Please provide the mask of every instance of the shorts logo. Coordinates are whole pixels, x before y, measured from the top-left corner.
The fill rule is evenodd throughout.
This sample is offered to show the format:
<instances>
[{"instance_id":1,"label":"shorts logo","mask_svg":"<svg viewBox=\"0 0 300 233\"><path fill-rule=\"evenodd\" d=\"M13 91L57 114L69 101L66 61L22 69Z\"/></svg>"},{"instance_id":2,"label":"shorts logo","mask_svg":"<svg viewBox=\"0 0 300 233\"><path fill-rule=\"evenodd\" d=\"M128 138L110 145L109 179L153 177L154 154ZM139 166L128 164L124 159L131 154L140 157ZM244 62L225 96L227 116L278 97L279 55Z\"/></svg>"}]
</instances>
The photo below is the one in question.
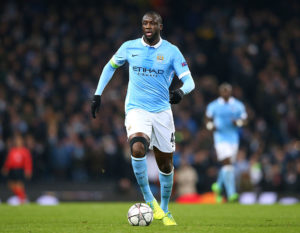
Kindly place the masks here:
<instances>
[{"instance_id":1,"label":"shorts logo","mask_svg":"<svg viewBox=\"0 0 300 233\"><path fill-rule=\"evenodd\" d=\"M157 57L157 61L161 61L160 62L164 60L164 56L162 54L158 54Z\"/></svg>"},{"instance_id":2,"label":"shorts logo","mask_svg":"<svg viewBox=\"0 0 300 233\"><path fill-rule=\"evenodd\" d=\"M187 62L185 61L181 63L182 67L187 66Z\"/></svg>"},{"instance_id":3,"label":"shorts logo","mask_svg":"<svg viewBox=\"0 0 300 233\"><path fill-rule=\"evenodd\" d=\"M172 133L171 134L171 139L170 140L172 147L175 147L175 132L174 132Z\"/></svg>"}]
</instances>

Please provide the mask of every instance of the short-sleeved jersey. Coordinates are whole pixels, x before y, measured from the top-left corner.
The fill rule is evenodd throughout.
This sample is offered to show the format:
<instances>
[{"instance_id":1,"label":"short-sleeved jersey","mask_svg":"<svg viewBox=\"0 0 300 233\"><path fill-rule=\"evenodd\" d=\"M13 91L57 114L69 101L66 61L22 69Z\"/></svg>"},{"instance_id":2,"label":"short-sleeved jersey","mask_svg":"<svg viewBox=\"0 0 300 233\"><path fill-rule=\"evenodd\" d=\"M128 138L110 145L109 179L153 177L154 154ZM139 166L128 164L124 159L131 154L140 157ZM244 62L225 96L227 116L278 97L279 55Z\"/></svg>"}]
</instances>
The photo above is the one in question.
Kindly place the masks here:
<instances>
[{"instance_id":1,"label":"short-sleeved jersey","mask_svg":"<svg viewBox=\"0 0 300 233\"><path fill-rule=\"evenodd\" d=\"M170 109L169 96L169 87L173 79L175 72L179 79L190 74L188 66L183 56L177 47L169 42L162 39L154 46L150 46L144 42L143 38L124 42L109 62L115 68L123 65L127 61L129 64L129 80L127 94L125 102L125 112L127 112L131 109L139 108L151 112L159 112Z\"/></svg>"},{"instance_id":2,"label":"short-sleeved jersey","mask_svg":"<svg viewBox=\"0 0 300 233\"><path fill-rule=\"evenodd\" d=\"M239 128L233 124L233 120L242 119L246 119L247 115L244 104L235 98L231 97L228 102L225 102L223 98L220 97L209 104L206 111L206 116L213 119L216 129L214 132L214 142L217 143L223 142L227 142L231 144L239 144Z\"/></svg>"}]
</instances>

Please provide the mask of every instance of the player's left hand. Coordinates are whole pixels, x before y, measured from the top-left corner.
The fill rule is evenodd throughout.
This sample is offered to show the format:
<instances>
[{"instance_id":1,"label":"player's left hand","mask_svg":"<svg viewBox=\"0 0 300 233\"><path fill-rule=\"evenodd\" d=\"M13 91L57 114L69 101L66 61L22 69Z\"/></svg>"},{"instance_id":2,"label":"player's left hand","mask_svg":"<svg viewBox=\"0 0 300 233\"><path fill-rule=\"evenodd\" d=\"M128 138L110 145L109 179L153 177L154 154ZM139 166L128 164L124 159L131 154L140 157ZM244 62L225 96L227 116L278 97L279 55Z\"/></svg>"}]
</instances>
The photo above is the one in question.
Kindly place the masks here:
<instances>
[{"instance_id":1,"label":"player's left hand","mask_svg":"<svg viewBox=\"0 0 300 233\"><path fill-rule=\"evenodd\" d=\"M177 89L173 91L170 91L170 98L169 103L172 104L178 104L182 99L184 95L183 91L181 89Z\"/></svg>"}]
</instances>

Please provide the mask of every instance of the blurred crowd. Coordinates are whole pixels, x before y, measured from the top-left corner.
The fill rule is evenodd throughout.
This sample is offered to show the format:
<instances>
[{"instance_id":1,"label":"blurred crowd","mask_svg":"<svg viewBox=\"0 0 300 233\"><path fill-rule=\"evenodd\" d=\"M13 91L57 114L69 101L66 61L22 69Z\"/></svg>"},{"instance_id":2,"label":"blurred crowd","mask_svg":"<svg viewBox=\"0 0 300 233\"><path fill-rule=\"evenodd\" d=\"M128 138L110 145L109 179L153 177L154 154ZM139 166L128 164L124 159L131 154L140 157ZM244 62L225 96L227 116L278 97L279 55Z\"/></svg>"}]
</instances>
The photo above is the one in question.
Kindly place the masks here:
<instances>
[{"instance_id":1,"label":"blurred crowd","mask_svg":"<svg viewBox=\"0 0 300 233\"><path fill-rule=\"evenodd\" d=\"M232 1L221 1L217 4L212 1L170 1L158 0L108 1L87 1L83 4L78 1L2 1L0 9L0 165L2 165L16 133L21 133L33 157L33 182L42 182L58 180L80 182L104 180L119 181L120 188L125 190L135 182L130 166L130 152L124 126L124 103L128 80L128 69L123 67L118 70L104 92L99 117L93 121L90 114L90 102L96 88L103 67L124 41L141 37L141 16L150 9L157 10L163 17L164 28L162 36L179 47L186 59L196 84L196 89L177 106L172 106L176 129L176 149L174 160L177 173L177 187L180 192L207 192L216 177L219 164L216 159L211 133L204 128L204 117L207 104L218 96L218 85L225 81L233 84L233 95L245 103L249 117L249 125L240 131L241 144L236 163L236 174L239 190L270 190L284 192L300 193L300 20L300 4L297 0L285 1L254 1L237 4ZM193 190L185 191L179 186L190 181ZM181 84L176 78L170 88ZM155 174L152 180L155 184Z\"/></svg>"}]
</instances>

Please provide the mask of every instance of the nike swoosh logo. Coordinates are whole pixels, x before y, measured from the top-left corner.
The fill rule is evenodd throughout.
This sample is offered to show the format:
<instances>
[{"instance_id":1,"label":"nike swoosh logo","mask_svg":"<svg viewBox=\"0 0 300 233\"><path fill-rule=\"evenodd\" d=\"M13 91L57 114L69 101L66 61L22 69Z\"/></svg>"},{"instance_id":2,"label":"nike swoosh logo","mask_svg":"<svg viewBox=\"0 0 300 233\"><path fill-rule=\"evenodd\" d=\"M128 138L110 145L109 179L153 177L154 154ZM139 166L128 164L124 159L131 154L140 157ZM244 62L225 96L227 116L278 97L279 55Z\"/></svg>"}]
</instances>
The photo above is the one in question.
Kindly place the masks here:
<instances>
[{"instance_id":1,"label":"nike swoosh logo","mask_svg":"<svg viewBox=\"0 0 300 233\"><path fill-rule=\"evenodd\" d=\"M138 54L132 54L132 57L138 56Z\"/></svg>"}]
</instances>

